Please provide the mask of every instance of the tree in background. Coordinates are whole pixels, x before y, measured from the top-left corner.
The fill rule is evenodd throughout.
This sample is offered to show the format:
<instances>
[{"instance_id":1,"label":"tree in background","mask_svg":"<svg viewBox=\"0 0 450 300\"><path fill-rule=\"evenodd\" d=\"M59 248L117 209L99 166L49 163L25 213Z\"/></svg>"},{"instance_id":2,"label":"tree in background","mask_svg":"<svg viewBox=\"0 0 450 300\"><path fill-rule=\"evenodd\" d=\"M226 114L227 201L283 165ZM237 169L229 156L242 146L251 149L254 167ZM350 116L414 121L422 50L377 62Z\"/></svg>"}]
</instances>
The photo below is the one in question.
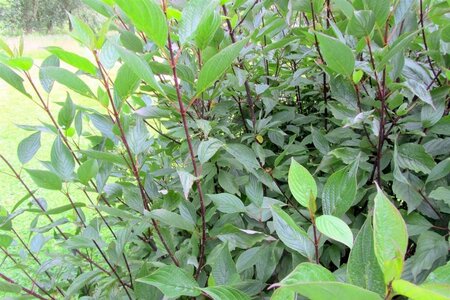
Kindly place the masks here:
<instances>
[{"instance_id":1,"label":"tree in background","mask_svg":"<svg viewBox=\"0 0 450 300\"><path fill-rule=\"evenodd\" d=\"M74 14L80 16L89 23L95 23L95 18L92 13L90 15L80 0L7 0L0 3L0 16L2 21L0 21L0 30L8 34L19 34L23 33L28 34L34 32L41 32L48 33L57 30L62 30L67 28L71 31L71 27L67 13Z\"/></svg>"}]
</instances>

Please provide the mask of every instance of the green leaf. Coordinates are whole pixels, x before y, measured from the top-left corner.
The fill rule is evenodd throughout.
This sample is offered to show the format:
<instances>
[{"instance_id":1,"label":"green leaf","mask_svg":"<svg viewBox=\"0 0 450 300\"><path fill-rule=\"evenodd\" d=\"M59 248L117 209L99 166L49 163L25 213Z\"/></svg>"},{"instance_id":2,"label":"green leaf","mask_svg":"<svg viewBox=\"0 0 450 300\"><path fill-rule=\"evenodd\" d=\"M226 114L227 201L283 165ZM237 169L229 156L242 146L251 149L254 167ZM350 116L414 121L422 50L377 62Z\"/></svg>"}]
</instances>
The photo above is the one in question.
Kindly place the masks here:
<instances>
[{"instance_id":1,"label":"green leaf","mask_svg":"<svg viewBox=\"0 0 450 300\"><path fill-rule=\"evenodd\" d=\"M329 215L321 215L316 220L316 225L318 230L325 235L348 246L349 248L353 248L353 235L350 229L346 223L340 219L336 217Z\"/></svg>"},{"instance_id":2,"label":"green leaf","mask_svg":"<svg viewBox=\"0 0 450 300\"><path fill-rule=\"evenodd\" d=\"M75 116L76 110L75 106L68 92L67 95L66 100L63 106L58 115L58 124L62 126L66 129L70 128Z\"/></svg>"},{"instance_id":3,"label":"green leaf","mask_svg":"<svg viewBox=\"0 0 450 300\"><path fill-rule=\"evenodd\" d=\"M298 252L302 255L312 260L314 257L314 244L303 229L296 225L290 216L283 211L280 207L276 206L272 206L271 208L273 219L273 224L276 232L281 241L288 247Z\"/></svg>"},{"instance_id":4,"label":"green leaf","mask_svg":"<svg viewBox=\"0 0 450 300\"><path fill-rule=\"evenodd\" d=\"M195 176L194 176L188 172L179 170L179 171L176 172L178 173L183 190L183 194L186 200L188 199L189 195L189 193L196 178Z\"/></svg>"},{"instance_id":5,"label":"green leaf","mask_svg":"<svg viewBox=\"0 0 450 300\"><path fill-rule=\"evenodd\" d=\"M138 86L140 82L140 78L127 64L123 64L118 70L116 78L114 82L114 88L119 98L123 100L127 98L135 91Z\"/></svg>"},{"instance_id":6,"label":"green leaf","mask_svg":"<svg viewBox=\"0 0 450 300\"><path fill-rule=\"evenodd\" d=\"M389 0L380 0L374 1L368 0L364 0L364 4L366 9L370 11L372 11L375 16L376 22L377 25L384 28L384 26L389 15L390 10L391 6Z\"/></svg>"},{"instance_id":7,"label":"green leaf","mask_svg":"<svg viewBox=\"0 0 450 300\"><path fill-rule=\"evenodd\" d=\"M199 49L205 49L213 39L217 31L220 26L222 21L221 17L218 12L214 9L210 9L205 13L203 14L202 18L198 27L195 33L195 40L196 44ZM207 6L209 7L213 6L214 1Z\"/></svg>"},{"instance_id":8,"label":"green leaf","mask_svg":"<svg viewBox=\"0 0 450 300\"><path fill-rule=\"evenodd\" d=\"M161 48L165 47L168 35L168 30L167 21L163 11L159 4L158 4L153 0L136 0L132 1L126 0L115 0L115 2L125 13L132 21L135 26L146 34L148 38Z\"/></svg>"},{"instance_id":9,"label":"green leaf","mask_svg":"<svg viewBox=\"0 0 450 300\"><path fill-rule=\"evenodd\" d=\"M13 240L9 235L7 235L1 234L0 237L0 246L6 249L12 244Z\"/></svg>"},{"instance_id":10,"label":"green leaf","mask_svg":"<svg viewBox=\"0 0 450 300\"><path fill-rule=\"evenodd\" d=\"M446 187L438 187L438 188L432 191L429 195L430 197L434 199L444 201L450 208L450 189Z\"/></svg>"},{"instance_id":11,"label":"green leaf","mask_svg":"<svg viewBox=\"0 0 450 300\"><path fill-rule=\"evenodd\" d=\"M60 178L55 174L49 171L43 170L38 170L26 169L27 172L38 187L50 190L61 190L62 186L62 182Z\"/></svg>"},{"instance_id":12,"label":"green leaf","mask_svg":"<svg viewBox=\"0 0 450 300\"><path fill-rule=\"evenodd\" d=\"M77 54L70 52L58 47L49 47L45 48L51 53L56 56L61 60L77 68L82 71L83 71L92 75L96 75L97 69L94 64L93 64L87 59Z\"/></svg>"},{"instance_id":13,"label":"green leaf","mask_svg":"<svg viewBox=\"0 0 450 300\"><path fill-rule=\"evenodd\" d=\"M127 165L127 163L122 156L117 154L93 150L81 150L80 152L88 157L105 161L121 165Z\"/></svg>"},{"instance_id":14,"label":"green leaf","mask_svg":"<svg viewBox=\"0 0 450 300\"><path fill-rule=\"evenodd\" d=\"M437 300L446 300L450 299L448 292L450 291L450 286L447 287L447 294L442 294L435 291L432 289L428 288L427 284L419 286L404 280L400 279L392 281L392 287L396 293L407 297L414 300L430 300L428 299Z\"/></svg>"},{"instance_id":15,"label":"green leaf","mask_svg":"<svg viewBox=\"0 0 450 300\"><path fill-rule=\"evenodd\" d=\"M27 57L15 57L17 58L12 58L7 61L7 64L11 67L24 71L27 71L31 69L33 65L33 61L31 58Z\"/></svg>"},{"instance_id":16,"label":"green leaf","mask_svg":"<svg viewBox=\"0 0 450 300\"><path fill-rule=\"evenodd\" d=\"M375 255L374 246L372 224L369 217L360 230L355 240L355 243L350 253L347 266L347 275L350 282L351 283L360 287L377 293L382 296L384 296L386 292L383 275Z\"/></svg>"},{"instance_id":17,"label":"green leaf","mask_svg":"<svg viewBox=\"0 0 450 300\"><path fill-rule=\"evenodd\" d=\"M5 41L1 38L0 39L0 49L1 49L5 52L6 52L7 55L12 57L13 55L14 57L14 52L12 50Z\"/></svg>"},{"instance_id":18,"label":"green leaf","mask_svg":"<svg viewBox=\"0 0 450 300\"><path fill-rule=\"evenodd\" d=\"M380 300L382 299L379 295L375 293L350 284L339 282L320 281L318 282L310 282L287 285L282 287L282 289L290 290L295 292L310 299L317 300L344 299L349 300Z\"/></svg>"},{"instance_id":19,"label":"green leaf","mask_svg":"<svg viewBox=\"0 0 450 300\"><path fill-rule=\"evenodd\" d=\"M378 63L376 71L381 71L390 60L393 57L397 54L402 53L406 48L414 39L417 35L417 31L411 32L413 33L407 32L405 33L396 39L394 43L383 50L382 60Z\"/></svg>"},{"instance_id":20,"label":"green leaf","mask_svg":"<svg viewBox=\"0 0 450 300\"><path fill-rule=\"evenodd\" d=\"M193 232L195 229L195 224L182 217L182 216L176 213L163 209L154 209L147 213L150 216L154 219L159 221L169 226L180 229L185 230L189 232Z\"/></svg>"},{"instance_id":21,"label":"green leaf","mask_svg":"<svg viewBox=\"0 0 450 300\"><path fill-rule=\"evenodd\" d=\"M39 67L39 76L40 82L44 90L48 93L50 93L52 89L54 84L54 80L48 76L46 74L45 69L48 67L59 67L60 63L59 59L54 55L52 55L48 57L42 62L40 69Z\"/></svg>"},{"instance_id":22,"label":"green leaf","mask_svg":"<svg viewBox=\"0 0 450 300\"><path fill-rule=\"evenodd\" d=\"M164 95L166 94L162 89L160 85L156 80L152 71L149 65L145 59L130 51L124 48L117 46L116 48L119 54L123 61L135 74L137 76L146 82L150 87Z\"/></svg>"},{"instance_id":23,"label":"green leaf","mask_svg":"<svg viewBox=\"0 0 450 300\"><path fill-rule=\"evenodd\" d=\"M19 295L22 290L20 286L20 285L13 283L7 282L2 280L1 282L0 280L0 291L2 291L4 293L12 293L16 295Z\"/></svg>"},{"instance_id":24,"label":"green leaf","mask_svg":"<svg viewBox=\"0 0 450 300\"><path fill-rule=\"evenodd\" d=\"M255 154L253 150L243 144L228 144L223 148L229 153L241 164L244 166L247 171L251 172L255 170L260 168L260 166L258 162Z\"/></svg>"},{"instance_id":25,"label":"green leaf","mask_svg":"<svg viewBox=\"0 0 450 300\"><path fill-rule=\"evenodd\" d=\"M245 207L241 200L235 196L231 194L225 193L221 193L219 194L211 194L207 195L214 203L218 210L224 213L234 213L245 212Z\"/></svg>"},{"instance_id":26,"label":"green leaf","mask_svg":"<svg viewBox=\"0 0 450 300\"><path fill-rule=\"evenodd\" d=\"M439 260L446 257L448 253L448 244L444 237L434 232L430 231L426 231L420 235L417 241L416 245L416 249L414 254L408 261L411 267L411 273L416 281L418 277L423 271L429 270L433 267L434 263Z\"/></svg>"},{"instance_id":27,"label":"green leaf","mask_svg":"<svg viewBox=\"0 0 450 300\"><path fill-rule=\"evenodd\" d=\"M136 279L137 281L157 287L165 296L171 298L175 298L183 296L188 296L195 297L201 294L200 288L197 282L184 270L172 265L168 265L160 268L156 271L150 275L143 278Z\"/></svg>"},{"instance_id":28,"label":"green leaf","mask_svg":"<svg viewBox=\"0 0 450 300\"><path fill-rule=\"evenodd\" d=\"M276 286L293 285L298 283L315 282L332 281L336 281L336 277L329 270L325 268L320 265L313 263L301 263L289 274L278 284L273 285Z\"/></svg>"},{"instance_id":29,"label":"green leaf","mask_svg":"<svg viewBox=\"0 0 450 300\"><path fill-rule=\"evenodd\" d=\"M434 284L432 283L441 284L445 284L450 285L450 262L447 262L446 265L438 267L434 271L430 273L424 282L424 284Z\"/></svg>"},{"instance_id":30,"label":"green leaf","mask_svg":"<svg viewBox=\"0 0 450 300\"><path fill-rule=\"evenodd\" d=\"M72 30L71 35L82 44L91 50L95 49L95 35L92 29L85 23L82 20L75 16L69 13L69 18L72 25Z\"/></svg>"},{"instance_id":31,"label":"green leaf","mask_svg":"<svg viewBox=\"0 0 450 300\"><path fill-rule=\"evenodd\" d=\"M250 296L241 291L229 286L211 286L213 287L202 288L201 291L205 293L214 300L251 300Z\"/></svg>"},{"instance_id":32,"label":"green leaf","mask_svg":"<svg viewBox=\"0 0 450 300\"><path fill-rule=\"evenodd\" d=\"M384 194L379 187L377 187L378 191L375 200L373 220L374 234L374 245L376 257L384 275L385 283L390 282L391 280L400 278L403 266L403 262L407 247L408 241L408 235L405 222L397 209Z\"/></svg>"},{"instance_id":33,"label":"green leaf","mask_svg":"<svg viewBox=\"0 0 450 300\"><path fill-rule=\"evenodd\" d=\"M248 41L249 40L245 39L234 44L228 46L212 57L204 64L200 72L198 79L196 90L196 95L199 95L214 84L230 67L234 60L238 57L240 52Z\"/></svg>"},{"instance_id":34,"label":"green leaf","mask_svg":"<svg viewBox=\"0 0 450 300\"><path fill-rule=\"evenodd\" d=\"M212 268L211 275L214 283L218 285L228 285L234 283L240 282L240 277L237 271L236 266L233 260L230 252L229 247L227 241L215 248L208 258L208 264L210 264Z\"/></svg>"},{"instance_id":35,"label":"green leaf","mask_svg":"<svg viewBox=\"0 0 450 300\"><path fill-rule=\"evenodd\" d=\"M100 270L92 270L94 271L85 272L83 273L73 280L71 284L65 293L66 299L70 299L70 297L76 295L80 289L81 290L84 287L90 282L93 282L98 279L99 276L101 272Z\"/></svg>"},{"instance_id":36,"label":"green leaf","mask_svg":"<svg viewBox=\"0 0 450 300\"><path fill-rule=\"evenodd\" d=\"M179 36L180 42L183 46L187 42L192 38L193 38L194 34L197 30L202 19L203 15L208 8L210 1L208 0L191 0L183 7L182 14L179 27Z\"/></svg>"},{"instance_id":37,"label":"green leaf","mask_svg":"<svg viewBox=\"0 0 450 300\"><path fill-rule=\"evenodd\" d=\"M436 164L431 156L427 153L422 145L413 143L406 143L398 146L398 155L397 160L399 167L408 169L417 172L421 172L425 174L429 174Z\"/></svg>"},{"instance_id":38,"label":"green leaf","mask_svg":"<svg viewBox=\"0 0 450 300\"><path fill-rule=\"evenodd\" d=\"M31 98L31 96L27 93L23 84L23 79L8 67L0 62L0 78L17 90L28 97Z\"/></svg>"},{"instance_id":39,"label":"green leaf","mask_svg":"<svg viewBox=\"0 0 450 300\"><path fill-rule=\"evenodd\" d=\"M327 180L324 186L322 194L322 209L324 214L340 217L347 212L350 207L351 207L356 196L357 185L356 174L356 170L349 170L349 168L344 168L332 174Z\"/></svg>"},{"instance_id":40,"label":"green leaf","mask_svg":"<svg viewBox=\"0 0 450 300\"><path fill-rule=\"evenodd\" d=\"M75 165L74 159L70 151L67 147L63 142L59 135L55 140L52 147L51 152L51 162L54 169L61 177L62 179L66 181L70 180L73 176Z\"/></svg>"},{"instance_id":41,"label":"green leaf","mask_svg":"<svg viewBox=\"0 0 450 300\"><path fill-rule=\"evenodd\" d=\"M362 10L358 11L354 11L354 13L348 24L347 32L357 38L368 37L371 33L375 24L375 16L373 11L367 10Z\"/></svg>"},{"instance_id":42,"label":"green leaf","mask_svg":"<svg viewBox=\"0 0 450 300\"><path fill-rule=\"evenodd\" d=\"M50 209L44 212L43 213L40 209L39 211L46 215L53 215L60 214L67 211L71 210L75 207L76 208L86 207L86 203L76 202L75 203L62 206L56 208Z\"/></svg>"},{"instance_id":43,"label":"green leaf","mask_svg":"<svg viewBox=\"0 0 450 300\"><path fill-rule=\"evenodd\" d=\"M214 138L204 141L200 142L197 153L199 161L203 164L210 160L214 155L223 145L221 141Z\"/></svg>"},{"instance_id":44,"label":"green leaf","mask_svg":"<svg viewBox=\"0 0 450 300\"><path fill-rule=\"evenodd\" d=\"M317 36L319 43L320 49L327 66L339 74L347 77L351 76L354 70L355 63L355 59L353 54L350 48L337 39L331 37L317 32Z\"/></svg>"},{"instance_id":45,"label":"green leaf","mask_svg":"<svg viewBox=\"0 0 450 300\"><path fill-rule=\"evenodd\" d=\"M315 199L317 196L317 187L316 183L314 179L307 169L292 159L288 175L288 182L289 188L292 194L297 201L303 206L309 208L309 202L311 195Z\"/></svg>"},{"instance_id":46,"label":"green leaf","mask_svg":"<svg viewBox=\"0 0 450 300\"><path fill-rule=\"evenodd\" d=\"M80 182L86 185L90 182L89 181L97 175L99 168L97 161L94 159L89 159L86 161L81 165L80 166L77 171L78 178Z\"/></svg>"},{"instance_id":47,"label":"green leaf","mask_svg":"<svg viewBox=\"0 0 450 300\"><path fill-rule=\"evenodd\" d=\"M447 176L450 172L450 158L447 158L436 165L431 171L428 176L427 181L428 182L430 182L438 180Z\"/></svg>"},{"instance_id":48,"label":"green leaf","mask_svg":"<svg viewBox=\"0 0 450 300\"><path fill-rule=\"evenodd\" d=\"M83 3L87 5L94 10L99 13L108 18L109 17L113 16L114 14L113 10L105 3L101 0L82 0Z\"/></svg>"},{"instance_id":49,"label":"green leaf","mask_svg":"<svg viewBox=\"0 0 450 300\"><path fill-rule=\"evenodd\" d=\"M41 134L40 132L36 132L28 137L21 141L18 146L17 153L19 160L22 164L25 164L31 160L37 152L41 146Z\"/></svg>"},{"instance_id":50,"label":"green leaf","mask_svg":"<svg viewBox=\"0 0 450 300\"><path fill-rule=\"evenodd\" d=\"M95 98L95 96L87 84L76 75L68 70L62 68L49 66L51 67L45 67L42 71L45 75L47 77L56 81L74 91L84 96L88 97Z\"/></svg>"}]
</instances>

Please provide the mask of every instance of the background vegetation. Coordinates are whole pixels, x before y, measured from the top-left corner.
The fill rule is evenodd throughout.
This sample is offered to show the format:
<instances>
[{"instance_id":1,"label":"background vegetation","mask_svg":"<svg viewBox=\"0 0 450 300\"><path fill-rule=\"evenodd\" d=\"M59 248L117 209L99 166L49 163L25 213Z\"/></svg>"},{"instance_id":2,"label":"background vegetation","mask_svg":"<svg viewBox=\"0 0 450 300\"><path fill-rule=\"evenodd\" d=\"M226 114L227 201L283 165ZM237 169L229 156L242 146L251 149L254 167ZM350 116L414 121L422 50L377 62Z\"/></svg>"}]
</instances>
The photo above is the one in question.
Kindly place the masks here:
<instances>
[{"instance_id":1,"label":"background vegetation","mask_svg":"<svg viewBox=\"0 0 450 300\"><path fill-rule=\"evenodd\" d=\"M44 1L11 1L8 10L39 17L39 22L24 23L16 17L16 30L45 31L51 26L71 29L72 42L63 36L50 45L40 37L41 50L20 38L0 40L1 115L3 113L0 153L2 175L0 217L0 290L11 298L68 299L160 299L167 298L256 299L394 299L448 299L450 288L448 259L450 208L449 108L448 85L449 6L447 1L384 0L226 1L83 0L85 5L66 3L66 10L74 4L69 27L64 13L50 19L60 3ZM79 10L101 22L91 22Z\"/></svg>"},{"instance_id":2,"label":"background vegetation","mask_svg":"<svg viewBox=\"0 0 450 300\"><path fill-rule=\"evenodd\" d=\"M81 0L0 0L0 33L8 35L18 35L34 33L48 34L49 33L60 32L71 29L69 19L67 13L71 13L80 17L89 24L94 26L100 21L97 14L94 13L85 6L83 4Z\"/></svg>"}]
</instances>

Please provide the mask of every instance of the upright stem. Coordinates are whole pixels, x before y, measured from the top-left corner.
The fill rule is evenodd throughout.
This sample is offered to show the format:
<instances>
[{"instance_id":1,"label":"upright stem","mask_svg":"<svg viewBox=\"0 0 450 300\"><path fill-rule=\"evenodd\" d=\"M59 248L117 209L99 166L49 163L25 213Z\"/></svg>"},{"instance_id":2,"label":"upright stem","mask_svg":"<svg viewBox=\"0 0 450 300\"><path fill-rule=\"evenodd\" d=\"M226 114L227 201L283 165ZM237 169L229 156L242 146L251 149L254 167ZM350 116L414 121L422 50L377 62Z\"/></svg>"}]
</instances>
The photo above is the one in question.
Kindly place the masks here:
<instances>
[{"instance_id":1,"label":"upright stem","mask_svg":"<svg viewBox=\"0 0 450 300\"><path fill-rule=\"evenodd\" d=\"M251 91L249 83L247 79L246 79L244 83L244 85L246 93L246 97L252 123L253 131L257 130L256 129L256 120L254 108L254 103L253 99L251 95ZM230 38L233 44L236 43L236 40L232 26L230 21L229 18L226 18L226 23L227 25ZM223 12L225 17L229 16L228 15L228 12L226 6L222 5ZM246 69L243 63L240 59L239 62L239 67L242 69Z\"/></svg>"},{"instance_id":2,"label":"upright stem","mask_svg":"<svg viewBox=\"0 0 450 300\"><path fill-rule=\"evenodd\" d=\"M326 74L324 71L322 75L323 89L323 95L325 107L324 114L324 123L325 131L327 131L328 123L328 107L327 109L328 103ZM323 57L321 52L320 47L316 33L315 34L316 28L315 13L313 1L312 0L310 1L310 5L312 16L312 21L314 32L315 46L316 48L322 63L325 64L325 61ZM329 21L327 17L327 23L329 26ZM329 4L327 1L327 6L329 6ZM327 15L328 13L328 8L327 10Z\"/></svg>"},{"instance_id":3,"label":"upright stem","mask_svg":"<svg viewBox=\"0 0 450 300\"><path fill-rule=\"evenodd\" d=\"M200 209L202 228L202 236L200 241L200 245L199 264L195 275L196 279L199 276L204 263L205 249L206 242L207 238L206 231L206 209L204 201L204 195L202 189L200 177L200 173L198 169L195 157L195 153L193 147L191 137L189 131L188 123L186 117L186 110L182 99L181 90L177 74L176 66L176 62L172 45L171 36L169 30L168 37L168 46L170 57L170 63L172 70L178 103L188 147L191 160L194 171L195 180L197 189L199 195ZM165 4L165 0L163 1Z\"/></svg>"},{"instance_id":4,"label":"upright stem","mask_svg":"<svg viewBox=\"0 0 450 300\"><path fill-rule=\"evenodd\" d=\"M422 37L424 45L425 51L428 52L428 47L425 30L424 23L424 17L423 0L421 0L419 1L420 7L420 21ZM434 68L430 57L427 52L426 57L427 57L427 61L434 76L435 77L437 78L437 82L440 84L437 74Z\"/></svg>"},{"instance_id":5,"label":"upright stem","mask_svg":"<svg viewBox=\"0 0 450 300\"><path fill-rule=\"evenodd\" d=\"M107 75L104 73L102 65L98 56L98 54L95 50L93 53L97 64L99 68L103 83L107 93L111 107L112 107L115 121L119 129L121 139L126 149L127 154L130 161L131 170L136 181L138 185L144 208L150 212L149 198L146 192L143 184L140 177L138 169L137 164L131 151L131 149L126 138L126 135L121 122L119 112L116 107L114 100L112 96L109 84L107 79ZM151 222L161 241L166 251L175 265L179 266L180 265L178 261L170 249L165 239L162 234L156 221L151 217Z\"/></svg>"}]
</instances>

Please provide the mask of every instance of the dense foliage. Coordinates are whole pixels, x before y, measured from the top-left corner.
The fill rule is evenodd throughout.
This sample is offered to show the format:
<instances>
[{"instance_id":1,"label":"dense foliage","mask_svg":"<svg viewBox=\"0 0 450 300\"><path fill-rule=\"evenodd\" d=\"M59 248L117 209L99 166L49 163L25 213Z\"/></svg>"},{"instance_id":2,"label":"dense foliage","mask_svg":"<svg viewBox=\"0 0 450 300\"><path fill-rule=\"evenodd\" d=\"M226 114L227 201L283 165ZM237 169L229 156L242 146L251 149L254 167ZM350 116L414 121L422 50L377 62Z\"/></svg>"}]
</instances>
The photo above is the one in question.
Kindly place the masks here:
<instances>
[{"instance_id":1,"label":"dense foliage","mask_svg":"<svg viewBox=\"0 0 450 300\"><path fill-rule=\"evenodd\" d=\"M84 2L108 19L97 32L72 15L73 36L93 54L86 58L59 48L48 48L50 56L39 65L39 78L29 75L34 61L1 42L0 77L42 108L50 117L39 126L20 126L31 134L17 146L21 167L10 163L11 152L0 157L28 194L12 208L1 208L0 248L17 271L26 274L27 282L19 282L2 267L0 288L14 295L26 295L43 299L151 299L196 297L226 300L239 299L294 299L300 295L313 299L390 299L399 294L412 299L450 299L449 231L450 209L450 124L448 91L450 26L448 1L396 0L261 0L210 1L92 0ZM54 138L50 154L39 170L26 167L40 148L42 134ZM43 189L60 194L60 207L49 207L40 194ZM30 215L30 232L15 231L14 219L21 214ZM63 84L68 90L66 101L51 98L53 84ZM92 98L92 107L77 105L79 96ZM54 114L54 101L61 105Z\"/></svg>"},{"instance_id":2,"label":"dense foliage","mask_svg":"<svg viewBox=\"0 0 450 300\"><path fill-rule=\"evenodd\" d=\"M33 32L46 33L70 29L70 24L67 12L77 15L90 24L95 25L98 20L96 14L82 5L83 0L0 0L0 32L7 34L28 34Z\"/></svg>"}]
</instances>

